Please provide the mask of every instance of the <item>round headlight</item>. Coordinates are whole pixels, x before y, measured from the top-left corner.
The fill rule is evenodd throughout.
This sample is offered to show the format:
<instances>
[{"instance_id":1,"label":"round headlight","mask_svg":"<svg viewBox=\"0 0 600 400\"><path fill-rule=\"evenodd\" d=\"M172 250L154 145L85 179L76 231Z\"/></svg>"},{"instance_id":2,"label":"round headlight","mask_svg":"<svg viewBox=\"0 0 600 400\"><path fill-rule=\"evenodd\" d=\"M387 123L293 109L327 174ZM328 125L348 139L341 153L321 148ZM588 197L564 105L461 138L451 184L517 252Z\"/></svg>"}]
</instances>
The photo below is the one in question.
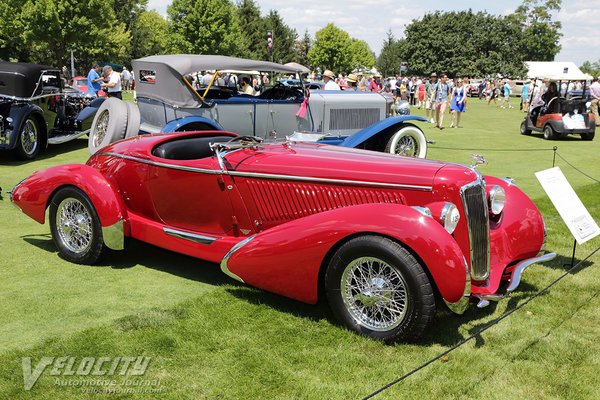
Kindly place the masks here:
<instances>
[{"instance_id":1,"label":"round headlight","mask_svg":"<svg viewBox=\"0 0 600 400\"><path fill-rule=\"evenodd\" d=\"M448 202L442 209L440 216L441 222L448 233L452 234L456 228L460 220L460 213L456 206L452 203Z\"/></svg>"},{"instance_id":2,"label":"round headlight","mask_svg":"<svg viewBox=\"0 0 600 400\"><path fill-rule=\"evenodd\" d=\"M505 204L506 196L504 189L500 186L494 186L489 193L489 205L491 213L495 215L499 215L503 210Z\"/></svg>"}]
</instances>

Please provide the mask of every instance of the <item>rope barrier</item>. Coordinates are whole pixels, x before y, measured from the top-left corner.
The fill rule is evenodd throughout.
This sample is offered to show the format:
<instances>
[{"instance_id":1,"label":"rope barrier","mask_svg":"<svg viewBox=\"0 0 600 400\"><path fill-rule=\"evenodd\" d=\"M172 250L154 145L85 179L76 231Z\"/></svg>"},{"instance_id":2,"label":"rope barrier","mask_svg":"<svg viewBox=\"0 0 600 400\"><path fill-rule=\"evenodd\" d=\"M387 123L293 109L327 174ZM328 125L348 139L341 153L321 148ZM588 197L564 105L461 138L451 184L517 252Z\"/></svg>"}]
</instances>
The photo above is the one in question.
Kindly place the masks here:
<instances>
[{"instance_id":1,"label":"rope barrier","mask_svg":"<svg viewBox=\"0 0 600 400\"><path fill-rule=\"evenodd\" d=\"M451 150L464 151L471 151L502 152L520 152L543 151L555 151L552 149L544 149L540 148L532 149L494 149L472 148L462 148L448 147L444 147L432 146L432 148L437 149Z\"/></svg>"},{"instance_id":2,"label":"rope barrier","mask_svg":"<svg viewBox=\"0 0 600 400\"><path fill-rule=\"evenodd\" d=\"M564 158L564 157L559 154L561 153L556 152L556 155L560 158L568 165L575 170L588 178L596 182L596 183L600 183L600 180L594 178L588 174L582 171Z\"/></svg>"},{"instance_id":3,"label":"rope barrier","mask_svg":"<svg viewBox=\"0 0 600 400\"><path fill-rule=\"evenodd\" d=\"M545 287L522 303L518 305L513 309L506 312L499 317L487 324L478 331L465 338L447 350L418 367L387 384L363 398L363 400L370 399L382 392L399 383L405 379L445 356L481 334L497 324L518 310L519 310L536 298L543 294L586 261L600 250L600 246L586 257L570 268L560 276Z\"/></svg>"}]
</instances>

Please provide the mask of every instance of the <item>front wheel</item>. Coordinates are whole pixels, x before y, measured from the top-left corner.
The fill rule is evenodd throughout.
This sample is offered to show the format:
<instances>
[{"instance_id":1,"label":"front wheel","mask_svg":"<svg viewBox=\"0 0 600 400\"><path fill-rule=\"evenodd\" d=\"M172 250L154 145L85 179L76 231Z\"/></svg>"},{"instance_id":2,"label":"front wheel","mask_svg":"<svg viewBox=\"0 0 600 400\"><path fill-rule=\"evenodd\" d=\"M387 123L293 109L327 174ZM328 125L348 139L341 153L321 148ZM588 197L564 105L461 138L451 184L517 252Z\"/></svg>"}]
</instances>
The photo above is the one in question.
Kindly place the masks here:
<instances>
[{"instance_id":1,"label":"front wheel","mask_svg":"<svg viewBox=\"0 0 600 400\"><path fill-rule=\"evenodd\" d=\"M103 254L105 249L103 241L102 228L96 210L87 195L75 187L65 187L58 190L53 197L49 208L50 226L53 240L58 249L61 256L68 261L80 264L93 264L98 261Z\"/></svg>"},{"instance_id":2,"label":"front wheel","mask_svg":"<svg viewBox=\"0 0 600 400\"><path fill-rule=\"evenodd\" d=\"M405 156L421 158L426 158L427 144L425 136L421 129L413 125L405 125L389 139L385 149L387 153Z\"/></svg>"},{"instance_id":3,"label":"front wheel","mask_svg":"<svg viewBox=\"0 0 600 400\"><path fill-rule=\"evenodd\" d=\"M527 123L525 119L521 124L520 129L520 130L521 135L531 135L532 131L527 128Z\"/></svg>"},{"instance_id":4,"label":"front wheel","mask_svg":"<svg viewBox=\"0 0 600 400\"><path fill-rule=\"evenodd\" d=\"M328 265L325 275L325 288L329 304L336 318L348 328L365 336L390 343L402 340L417 339L433 321L436 309L433 289L428 277L419 263L403 246L387 238L370 235L365 235L349 240L336 251Z\"/></svg>"},{"instance_id":5,"label":"front wheel","mask_svg":"<svg viewBox=\"0 0 600 400\"><path fill-rule=\"evenodd\" d=\"M15 149L17 157L22 160L31 160L37 157L40 150L40 129L37 120L31 114L24 122L18 135L17 144Z\"/></svg>"}]
</instances>

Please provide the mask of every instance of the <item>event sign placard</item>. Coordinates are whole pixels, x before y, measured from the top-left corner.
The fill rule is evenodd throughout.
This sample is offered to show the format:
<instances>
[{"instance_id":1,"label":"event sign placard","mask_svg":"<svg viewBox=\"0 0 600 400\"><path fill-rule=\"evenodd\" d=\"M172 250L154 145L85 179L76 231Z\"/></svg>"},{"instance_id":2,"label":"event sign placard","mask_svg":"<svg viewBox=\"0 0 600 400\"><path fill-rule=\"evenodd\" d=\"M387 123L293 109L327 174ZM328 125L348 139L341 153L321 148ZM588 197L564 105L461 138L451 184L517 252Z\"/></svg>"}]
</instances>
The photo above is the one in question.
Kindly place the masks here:
<instances>
[{"instance_id":1,"label":"event sign placard","mask_svg":"<svg viewBox=\"0 0 600 400\"><path fill-rule=\"evenodd\" d=\"M535 175L563 220L576 240L578 244L582 244L595 237L600 235L600 228L591 216L573 189L558 166L544 171L535 172Z\"/></svg>"}]
</instances>

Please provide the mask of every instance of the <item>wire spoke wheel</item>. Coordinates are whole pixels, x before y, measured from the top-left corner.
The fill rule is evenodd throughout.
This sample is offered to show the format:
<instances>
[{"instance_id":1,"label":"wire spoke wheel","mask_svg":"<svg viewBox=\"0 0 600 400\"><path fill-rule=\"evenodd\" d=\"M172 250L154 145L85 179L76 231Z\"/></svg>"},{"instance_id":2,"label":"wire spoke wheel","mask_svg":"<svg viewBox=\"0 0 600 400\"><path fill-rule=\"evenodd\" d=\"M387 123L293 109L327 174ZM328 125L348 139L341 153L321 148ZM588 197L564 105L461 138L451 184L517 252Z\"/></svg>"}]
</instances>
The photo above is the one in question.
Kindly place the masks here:
<instances>
[{"instance_id":1,"label":"wire spoke wheel","mask_svg":"<svg viewBox=\"0 0 600 400\"><path fill-rule=\"evenodd\" d=\"M23 151L27 156L31 156L35 154L37 150L39 143L39 135L36 123L30 118L28 118L25 123L21 131L20 138L21 146Z\"/></svg>"},{"instance_id":2,"label":"wire spoke wheel","mask_svg":"<svg viewBox=\"0 0 600 400\"><path fill-rule=\"evenodd\" d=\"M66 198L58 205L57 212L57 231L60 239L67 249L75 253L85 253L90 247L93 239L92 220L92 216L82 202L74 198Z\"/></svg>"},{"instance_id":3,"label":"wire spoke wheel","mask_svg":"<svg viewBox=\"0 0 600 400\"><path fill-rule=\"evenodd\" d=\"M340 284L342 297L347 310L358 323L375 331L388 331L398 326L404 319L408 306L407 285L401 274L391 265L380 259L372 257L361 257L350 262L343 271Z\"/></svg>"},{"instance_id":4,"label":"wire spoke wheel","mask_svg":"<svg viewBox=\"0 0 600 400\"><path fill-rule=\"evenodd\" d=\"M411 136L405 136L400 138L394 149L394 153L399 155L415 157L419 154L419 145L415 139Z\"/></svg>"},{"instance_id":5,"label":"wire spoke wheel","mask_svg":"<svg viewBox=\"0 0 600 400\"><path fill-rule=\"evenodd\" d=\"M96 123L95 128L95 134L93 138L93 143L96 147L100 146L106 135L108 128L109 119L110 115L108 110L103 110Z\"/></svg>"}]
</instances>

